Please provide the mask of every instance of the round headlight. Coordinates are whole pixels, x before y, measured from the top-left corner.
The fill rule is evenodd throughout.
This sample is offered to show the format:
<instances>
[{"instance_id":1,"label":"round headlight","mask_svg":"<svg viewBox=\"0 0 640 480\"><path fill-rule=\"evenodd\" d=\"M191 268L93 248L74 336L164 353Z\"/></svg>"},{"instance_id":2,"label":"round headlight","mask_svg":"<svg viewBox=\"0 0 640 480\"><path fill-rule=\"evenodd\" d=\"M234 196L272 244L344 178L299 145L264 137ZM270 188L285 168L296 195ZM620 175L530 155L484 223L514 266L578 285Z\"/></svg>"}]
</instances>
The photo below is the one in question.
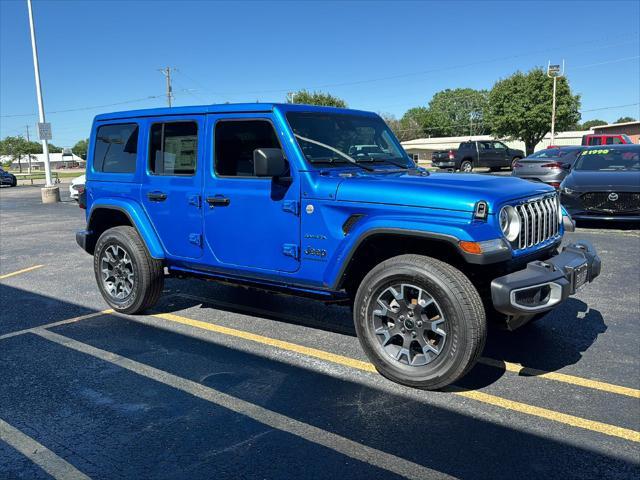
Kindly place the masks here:
<instances>
[{"instance_id":1,"label":"round headlight","mask_svg":"<svg viewBox=\"0 0 640 480\"><path fill-rule=\"evenodd\" d=\"M518 238L520 231L520 218L516 210L513 206L505 206L500 210L499 217L500 227L504 235L508 241L513 242Z\"/></svg>"}]
</instances>

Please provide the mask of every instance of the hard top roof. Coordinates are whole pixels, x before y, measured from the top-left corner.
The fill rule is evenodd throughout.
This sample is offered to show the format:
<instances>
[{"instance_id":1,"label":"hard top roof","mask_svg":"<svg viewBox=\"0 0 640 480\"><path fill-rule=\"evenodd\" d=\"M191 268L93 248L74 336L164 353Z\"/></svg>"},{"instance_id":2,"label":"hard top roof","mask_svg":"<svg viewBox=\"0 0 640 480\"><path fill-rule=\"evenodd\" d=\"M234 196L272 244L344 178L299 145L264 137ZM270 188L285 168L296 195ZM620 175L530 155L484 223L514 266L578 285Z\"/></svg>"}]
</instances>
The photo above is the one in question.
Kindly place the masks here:
<instances>
[{"instance_id":1,"label":"hard top roof","mask_svg":"<svg viewBox=\"0 0 640 480\"><path fill-rule=\"evenodd\" d=\"M297 104L275 103L241 103L237 104L217 104L193 106L167 107L113 112L100 114L95 117L95 121L136 118L141 117L171 116L195 114L254 113L261 113L270 112L276 109L286 113L290 111L335 113L365 115L372 116L376 114L370 112L341 108Z\"/></svg>"}]
</instances>

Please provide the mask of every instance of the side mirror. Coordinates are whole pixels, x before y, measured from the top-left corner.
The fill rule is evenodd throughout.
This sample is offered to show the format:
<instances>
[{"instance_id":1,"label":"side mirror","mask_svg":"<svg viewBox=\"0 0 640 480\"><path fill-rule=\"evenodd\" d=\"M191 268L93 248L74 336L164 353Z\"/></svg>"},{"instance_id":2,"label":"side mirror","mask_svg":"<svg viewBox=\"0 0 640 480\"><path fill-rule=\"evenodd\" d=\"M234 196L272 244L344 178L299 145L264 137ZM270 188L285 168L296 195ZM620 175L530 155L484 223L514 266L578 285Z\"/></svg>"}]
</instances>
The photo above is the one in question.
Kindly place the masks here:
<instances>
[{"instance_id":1,"label":"side mirror","mask_svg":"<svg viewBox=\"0 0 640 480\"><path fill-rule=\"evenodd\" d=\"M253 159L254 175L258 177L282 177L288 173L288 164L281 149L277 148L261 148L253 150Z\"/></svg>"}]
</instances>

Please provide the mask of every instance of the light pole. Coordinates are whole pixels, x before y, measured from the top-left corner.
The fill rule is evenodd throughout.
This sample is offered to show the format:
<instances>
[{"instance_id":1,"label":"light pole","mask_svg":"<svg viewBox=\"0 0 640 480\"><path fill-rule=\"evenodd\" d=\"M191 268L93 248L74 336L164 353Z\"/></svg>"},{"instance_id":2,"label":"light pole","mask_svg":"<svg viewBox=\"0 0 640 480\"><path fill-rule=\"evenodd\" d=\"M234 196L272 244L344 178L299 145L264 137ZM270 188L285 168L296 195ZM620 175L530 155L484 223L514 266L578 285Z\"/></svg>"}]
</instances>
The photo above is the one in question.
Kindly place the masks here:
<instances>
[{"instance_id":1,"label":"light pole","mask_svg":"<svg viewBox=\"0 0 640 480\"><path fill-rule=\"evenodd\" d=\"M547 76L553 79L553 91L552 108L551 131L550 145L553 146L555 142L555 125L556 103L556 96L557 78L562 78L564 75L564 59L562 63L562 69L560 65L551 65L549 60L547 71Z\"/></svg>"},{"instance_id":2,"label":"light pole","mask_svg":"<svg viewBox=\"0 0 640 480\"><path fill-rule=\"evenodd\" d=\"M50 125L46 124L41 87L38 56L33 15L31 0L27 0L32 48L35 78L36 89L39 114L39 131L41 132L39 136L42 141L43 152L44 156L45 178L45 186L42 190L42 199L43 203L53 203L60 200L59 188L53 185L51 175L49 157L48 140L50 136Z\"/></svg>"}]
</instances>

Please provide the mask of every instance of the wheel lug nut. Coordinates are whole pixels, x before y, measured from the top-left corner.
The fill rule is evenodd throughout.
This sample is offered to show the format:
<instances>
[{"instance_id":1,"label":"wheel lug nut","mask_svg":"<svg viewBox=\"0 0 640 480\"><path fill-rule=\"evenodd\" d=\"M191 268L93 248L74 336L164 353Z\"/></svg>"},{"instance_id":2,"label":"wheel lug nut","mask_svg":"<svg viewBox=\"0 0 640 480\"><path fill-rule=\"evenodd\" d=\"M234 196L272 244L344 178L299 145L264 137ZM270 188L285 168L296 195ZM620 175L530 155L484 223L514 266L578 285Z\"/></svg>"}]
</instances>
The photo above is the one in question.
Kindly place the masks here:
<instances>
[{"instance_id":1,"label":"wheel lug nut","mask_svg":"<svg viewBox=\"0 0 640 480\"><path fill-rule=\"evenodd\" d=\"M422 321L418 321L417 324L418 327L422 327Z\"/></svg>"},{"instance_id":2,"label":"wheel lug nut","mask_svg":"<svg viewBox=\"0 0 640 480\"><path fill-rule=\"evenodd\" d=\"M401 331L403 333L407 332L406 331L405 328L402 328Z\"/></svg>"},{"instance_id":3,"label":"wheel lug nut","mask_svg":"<svg viewBox=\"0 0 640 480\"><path fill-rule=\"evenodd\" d=\"M417 335L418 334L414 331L411 332L413 338L414 336L414 339Z\"/></svg>"}]
</instances>

